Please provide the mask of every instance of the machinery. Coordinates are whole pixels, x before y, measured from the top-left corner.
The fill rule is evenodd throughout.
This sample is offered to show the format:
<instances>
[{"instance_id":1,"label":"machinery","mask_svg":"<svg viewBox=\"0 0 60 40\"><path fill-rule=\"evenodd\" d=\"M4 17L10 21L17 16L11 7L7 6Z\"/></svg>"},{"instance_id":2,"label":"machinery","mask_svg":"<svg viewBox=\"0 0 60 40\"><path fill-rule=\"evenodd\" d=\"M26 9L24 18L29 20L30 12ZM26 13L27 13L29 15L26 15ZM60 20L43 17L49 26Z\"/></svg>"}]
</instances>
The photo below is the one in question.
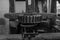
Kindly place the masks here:
<instances>
[{"instance_id":1,"label":"machinery","mask_svg":"<svg viewBox=\"0 0 60 40\"><path fill-rule=\"evenodd\" d=\"M15 21L18 20L19 24L17 25L17 31L16 31L17 33L16 34L24 34L25 37L28 36L29 37L33 36L34 37L36 35L40 34L40 33L52 33L52 32L60 32L60 30L58 30L57 28L55 28L55 25L58 25L56 24L56 20L58 18L56 13L56 2L57 0L25 0L26 1L26 12L22 12L22 13L9 13L9 14L6 14L4 15L6 18L9 18L11 21ZM41 11L39 12L38 1L41 1L42 4L41 6L42 6L42 12ZM33 34L31 35L31 34ZM58 0L59 1L59 0ZM26 36L25 35L26 35Z\"/></svg>"}]
</instances>

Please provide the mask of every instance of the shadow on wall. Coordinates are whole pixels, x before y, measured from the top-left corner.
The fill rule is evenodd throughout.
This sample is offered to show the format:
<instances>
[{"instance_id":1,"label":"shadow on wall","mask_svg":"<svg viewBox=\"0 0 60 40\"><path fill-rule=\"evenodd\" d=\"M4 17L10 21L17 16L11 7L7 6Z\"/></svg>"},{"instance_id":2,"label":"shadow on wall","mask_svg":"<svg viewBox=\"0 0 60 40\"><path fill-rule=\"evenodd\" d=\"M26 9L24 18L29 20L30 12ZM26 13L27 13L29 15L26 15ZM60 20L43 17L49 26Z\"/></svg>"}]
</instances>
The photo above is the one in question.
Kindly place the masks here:
<instances>
[{"instance_id":1,"label":"shadow on wall","mask_svg":"<svg viewBox=\"0 0 60 40\"><path fill-rule=\"evenodd\" d=\"M5 25L6 23L4 18L0 18L0 25Z\"/></svg>"},{"instance_id":2,"label":"shadow on wall","mask_svg":"<svg viewBox=\"0 0 60 40\"><path fill-rule=\"evenodd\" d=\"M6 20L4 18L0 18L0 35L5 34L7 33L6 24Z\"/></svg>"}]
</instances>

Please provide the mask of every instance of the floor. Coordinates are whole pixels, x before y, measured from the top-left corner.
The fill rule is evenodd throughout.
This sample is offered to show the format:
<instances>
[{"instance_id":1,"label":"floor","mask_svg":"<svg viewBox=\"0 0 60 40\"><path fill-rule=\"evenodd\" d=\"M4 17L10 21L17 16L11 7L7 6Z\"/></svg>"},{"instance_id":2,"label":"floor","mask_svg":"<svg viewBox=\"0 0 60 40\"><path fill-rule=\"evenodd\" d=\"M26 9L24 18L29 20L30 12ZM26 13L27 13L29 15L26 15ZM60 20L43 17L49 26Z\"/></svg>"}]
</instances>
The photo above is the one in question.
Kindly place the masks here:
<instances>
[{"instance_id":1,"label":"floor","mask_svg":"<svg viewBox=\"0 0 60 40\"><path fill-rule=\"evenodd\" d=\"M60 39L60 33L42 33L44 34L40 34L33 38L32 39L34 40L43 39L41 38L46 39ZM22 35L18 34L13 34L15 35L10 34L12 35L0 35L0 39L13 39L18 40L16 39L20 40L18 39L22 40Z\"/></svg>"}]
</instances>

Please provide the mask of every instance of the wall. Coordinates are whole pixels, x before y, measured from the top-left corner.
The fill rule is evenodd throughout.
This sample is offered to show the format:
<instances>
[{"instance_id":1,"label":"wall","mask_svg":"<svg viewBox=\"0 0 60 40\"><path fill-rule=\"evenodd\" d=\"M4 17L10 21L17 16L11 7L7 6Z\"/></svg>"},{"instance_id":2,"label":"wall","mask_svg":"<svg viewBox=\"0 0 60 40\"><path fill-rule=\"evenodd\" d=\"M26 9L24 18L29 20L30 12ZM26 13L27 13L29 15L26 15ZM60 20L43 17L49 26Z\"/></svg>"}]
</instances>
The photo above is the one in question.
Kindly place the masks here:
<instances>
[{"instance_id":1,"label":"wall","mask_svg":"<svg viewBox=\"0 0 60 40\"><path fill-rule=\"evenodd\" d=\"M9 20L8 19L4 17L4 14L9 12L9 0L0 0L0 34L7 34L8 32L7 33L9 25Z\"/></svg>"},{"instance_id":2,"label":"wall","mask_svg":"<svg viewBox=\"0 0 60 40\"><path fill-rule=\"evenodd\" d=\"M20 2L16 1L15 4L15 9L16 13L21 13L23 10L25 13L26 7L26 2L24 1L18 1ZM38 3L39 7L39 11L42 12L42 8L40 0Z\"/></svg>"},{"instance_id":3,"label":"wall","mask_svg":"<svg viewBox=\"0 0 60 40\"><path fill-rule=\"evenodd\" d=\"M17 13L21 13L23 10L25 13L26 7L25 3L26 5L25 1L18 1L20 2L15 2L15 12Z\"/></svg>"}]
</instances>

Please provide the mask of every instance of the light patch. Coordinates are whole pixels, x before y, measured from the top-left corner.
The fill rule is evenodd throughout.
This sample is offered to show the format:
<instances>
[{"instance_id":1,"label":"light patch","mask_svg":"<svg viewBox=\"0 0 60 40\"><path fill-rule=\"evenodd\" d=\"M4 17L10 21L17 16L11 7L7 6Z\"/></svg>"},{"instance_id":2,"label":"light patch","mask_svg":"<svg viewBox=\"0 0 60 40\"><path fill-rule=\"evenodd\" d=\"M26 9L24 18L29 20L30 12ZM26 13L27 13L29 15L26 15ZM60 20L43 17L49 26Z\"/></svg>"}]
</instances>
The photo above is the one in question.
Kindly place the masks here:
<instances>
[{"instance_id":1,"label":"light patch","mask_svg":"<svg viewBox=\"0 0 60 40\"><path fill-rule=\"evenodd\" d=\"M28 5L31 5L31 0L28 0Z\"/></svg>"}]
</instances>

